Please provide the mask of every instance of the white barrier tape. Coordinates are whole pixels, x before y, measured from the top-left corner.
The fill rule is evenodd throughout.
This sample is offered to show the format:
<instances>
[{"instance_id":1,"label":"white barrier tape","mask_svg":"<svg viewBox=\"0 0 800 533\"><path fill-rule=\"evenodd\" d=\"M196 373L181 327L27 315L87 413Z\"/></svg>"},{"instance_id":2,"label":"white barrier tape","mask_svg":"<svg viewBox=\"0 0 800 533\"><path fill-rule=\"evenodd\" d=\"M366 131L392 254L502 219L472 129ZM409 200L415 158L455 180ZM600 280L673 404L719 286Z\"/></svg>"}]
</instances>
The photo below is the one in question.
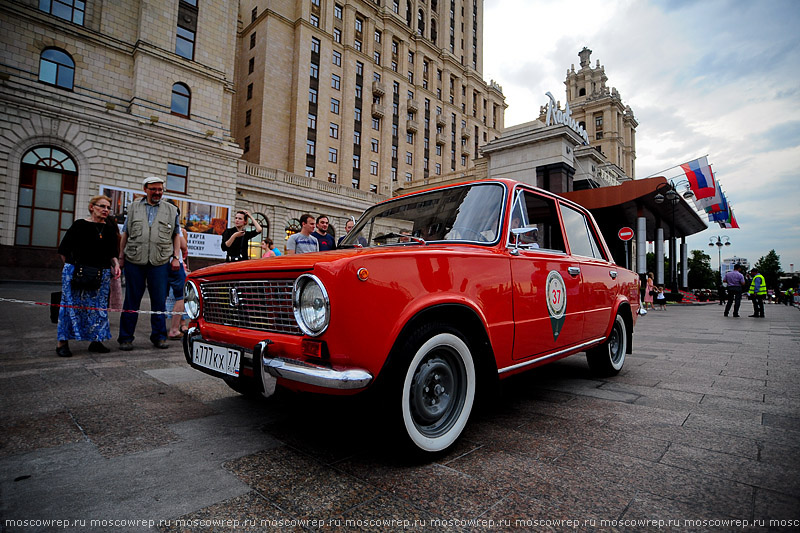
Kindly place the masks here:
<instances>
[{"instance_id":1,"label":"white barrier tape","mask_svg":"<svg viewBox=\"0 0 800 533\"><path fill-rule=\"evenodd\" d=\"M127 310L115 308L101 308L58 304L30 301L8 298L4 298L0 297L0 302L19 303L29 305L35 305L51 307L61 307L73 309L116 312L145 314L170 316L175 315L183 315L185 312L159 311L133 310Z\"/></svg>"}]
</instances>

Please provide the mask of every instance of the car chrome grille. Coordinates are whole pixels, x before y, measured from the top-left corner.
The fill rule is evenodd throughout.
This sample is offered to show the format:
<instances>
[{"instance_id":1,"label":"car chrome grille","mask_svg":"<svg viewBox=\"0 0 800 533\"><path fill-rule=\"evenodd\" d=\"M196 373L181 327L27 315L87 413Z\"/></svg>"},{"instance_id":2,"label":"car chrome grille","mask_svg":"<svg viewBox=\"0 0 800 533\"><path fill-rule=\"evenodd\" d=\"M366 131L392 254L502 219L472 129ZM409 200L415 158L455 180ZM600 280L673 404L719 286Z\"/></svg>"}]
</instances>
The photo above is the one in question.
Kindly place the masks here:
<instances>
[{"instance_id":1,"label":"car chrome grille","mask_svg":"<svg viewBox=\"0 0 800 533\"><path fill-rule=\"evenodd\" d=\"M213 282L202 283L200 288L203 301L203 317L207 322L255 330L302 335L295 319L292 306L292 297L293 279L280 279L282 280Z\"/></svg>"}]
</instances>

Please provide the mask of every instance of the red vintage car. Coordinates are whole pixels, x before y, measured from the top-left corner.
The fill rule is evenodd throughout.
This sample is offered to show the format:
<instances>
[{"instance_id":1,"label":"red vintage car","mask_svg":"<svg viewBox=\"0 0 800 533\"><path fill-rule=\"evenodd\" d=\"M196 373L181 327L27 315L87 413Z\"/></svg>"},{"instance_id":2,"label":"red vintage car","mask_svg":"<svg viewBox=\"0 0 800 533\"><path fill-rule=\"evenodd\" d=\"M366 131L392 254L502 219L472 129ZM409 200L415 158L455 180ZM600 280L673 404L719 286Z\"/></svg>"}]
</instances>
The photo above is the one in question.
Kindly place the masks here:
<instances>
[{"instance_id":1,"label":"red vintage car","mask_svg":"<svg viewBox=\"0 0 800 533\"><path fill-rule=\"evenodd\" d=\"M580 206L548 192L512 180L492 179L436 188L387 200L365 211L338 250L216 265L193 272L186 283L185 304L192 321L184 342L185 357L192 367L224 379L234 389L243 393L263 390L266 384L325 394L354 394L374 388L385 400L386 414L409 445L429 453L444 450L454 443L465 427L477 393L496 380L585 350L591 370L606 376L618 373L631 349L632 333L639 306L639 280L636 274L615 264L591 214Z\"/></svg>"}]
</instances>

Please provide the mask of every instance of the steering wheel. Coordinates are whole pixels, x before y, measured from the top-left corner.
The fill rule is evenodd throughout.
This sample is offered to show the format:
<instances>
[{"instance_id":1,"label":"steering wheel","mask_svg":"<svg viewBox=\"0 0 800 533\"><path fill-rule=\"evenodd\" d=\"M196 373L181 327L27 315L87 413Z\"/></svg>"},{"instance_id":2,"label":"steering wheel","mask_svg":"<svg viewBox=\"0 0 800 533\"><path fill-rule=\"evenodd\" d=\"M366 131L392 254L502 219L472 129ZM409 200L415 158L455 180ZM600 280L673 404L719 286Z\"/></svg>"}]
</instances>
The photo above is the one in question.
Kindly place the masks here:
<instances>
[{"instance_id":1,"label":"steering wheel","mask_svg":"<svg viewBox=\"0 0 800 533\"><path fill-rule=\"evenodd\" d=\"M473 235L478 242L489 242L487 238L483 234L476 230L472 228L465 226L453 226L449 232L457 232L460 237L464 237L467 233Z\"/></svg>"}]
</instances>

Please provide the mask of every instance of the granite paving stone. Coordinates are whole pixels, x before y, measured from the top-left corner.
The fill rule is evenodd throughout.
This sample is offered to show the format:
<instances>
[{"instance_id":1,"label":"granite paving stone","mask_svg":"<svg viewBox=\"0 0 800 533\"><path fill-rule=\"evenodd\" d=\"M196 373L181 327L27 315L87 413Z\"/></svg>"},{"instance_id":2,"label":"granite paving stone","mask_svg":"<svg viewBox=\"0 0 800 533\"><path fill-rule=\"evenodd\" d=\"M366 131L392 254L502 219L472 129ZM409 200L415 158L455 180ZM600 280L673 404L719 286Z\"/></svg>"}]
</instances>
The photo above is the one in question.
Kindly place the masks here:
<instances>
[{"instance_id":1,"label":"granite paving stone","mask_svg":"<svg viewBox=\"0 0 800 533\"><path fill-rule=\"evenodd\" d=\"M792 531L800 512L800 309L768 305L765 320L723 318L719 305L670 305L668 312L651 312L637 320L632 350L620 375L600 378L592 374L582 354L505 379L494 396L478 405L462 436L448 452L425 457L408 453L385 428L386 407L366 398L328 398L280 391L269 399L240 396L220 380L190 369L177 342L160 351L147 342L148 322L141 319L133 352L120 352L114 340L110 354L89 354L86 343L74 343L72 359L54 355L55 329L42 306L0 302L0 366L0 519L64 517L69 519L146 518L155 520L159 531L488 531L722 531L712 520L746 519L756 524L736 531ZM0 297L49 302L50 285L0 283ZM118 332L119 314L112 314L112 334ZM658 525L665 520L682 521L680 526ZM114 531L142 531L134 526Z\"/></svg>"}]
</instances>

